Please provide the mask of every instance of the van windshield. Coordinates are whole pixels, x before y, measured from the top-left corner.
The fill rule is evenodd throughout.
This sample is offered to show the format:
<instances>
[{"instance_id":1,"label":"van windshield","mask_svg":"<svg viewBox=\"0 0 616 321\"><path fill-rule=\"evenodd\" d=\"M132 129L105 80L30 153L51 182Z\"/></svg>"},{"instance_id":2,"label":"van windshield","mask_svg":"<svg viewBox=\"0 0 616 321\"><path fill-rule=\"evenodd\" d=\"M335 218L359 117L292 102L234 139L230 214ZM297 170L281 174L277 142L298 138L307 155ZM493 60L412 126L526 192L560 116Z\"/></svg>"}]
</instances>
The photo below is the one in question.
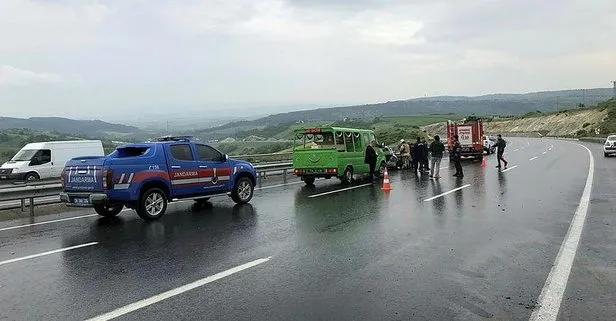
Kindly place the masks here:
<instances>
[{"instance_id":1,"label":"van windshield","mask_svg":"<svg viewBox=\"0 0 616 321\"><path fill-rule=\"evenodd\" d=\"M21 150L10 160L13 161L31 161L33 157L38 151L39 150Z\"/></svg>"},{"instance_id":2,"label":"van windshield","mask_svg":"<svg viewBox=\"0 0 616 321\"><path fill-rule=\"evenodd\" d=\"M305 149L328 148L336 148L337 145L344 145L342 138L335 139L333 132L322 132L318 133L295 133L295 140L294 149Z\"/></svg>"}]
</instances>

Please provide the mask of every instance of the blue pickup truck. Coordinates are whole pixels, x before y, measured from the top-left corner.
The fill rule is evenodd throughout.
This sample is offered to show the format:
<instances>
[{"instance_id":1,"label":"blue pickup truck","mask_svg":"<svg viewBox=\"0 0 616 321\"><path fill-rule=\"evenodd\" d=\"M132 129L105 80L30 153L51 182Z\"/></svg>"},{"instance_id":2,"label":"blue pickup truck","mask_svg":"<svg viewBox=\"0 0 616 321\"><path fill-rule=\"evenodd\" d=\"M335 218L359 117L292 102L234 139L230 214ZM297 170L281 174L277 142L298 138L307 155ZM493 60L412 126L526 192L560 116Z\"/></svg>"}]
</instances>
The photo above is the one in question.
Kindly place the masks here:
<instances>
[{"instance_id":1,"label":"blue pickup truck","mask_svg":"<svg viewBox=\"0 0 616 321\"><path fill-rule=\"evenodd\" d=\"M230 160L228 156L208 145L193 141L188 136L174 137L167 136L160 138L153 142L128 144L118 148L106 157L78 157L68 161L61 175L63 190L60 195L60 200L70 206L93 207L99 215L109 217L118 215L125 206L135 210L140 217L147 220L154 220L163 216L170 201L178 199L195 199L199 201L207 200L211 195L227 194L237 203L248 203L252 198L257 175L254 167L248 162L237 160Z\"/></svg>"}]
</instances>

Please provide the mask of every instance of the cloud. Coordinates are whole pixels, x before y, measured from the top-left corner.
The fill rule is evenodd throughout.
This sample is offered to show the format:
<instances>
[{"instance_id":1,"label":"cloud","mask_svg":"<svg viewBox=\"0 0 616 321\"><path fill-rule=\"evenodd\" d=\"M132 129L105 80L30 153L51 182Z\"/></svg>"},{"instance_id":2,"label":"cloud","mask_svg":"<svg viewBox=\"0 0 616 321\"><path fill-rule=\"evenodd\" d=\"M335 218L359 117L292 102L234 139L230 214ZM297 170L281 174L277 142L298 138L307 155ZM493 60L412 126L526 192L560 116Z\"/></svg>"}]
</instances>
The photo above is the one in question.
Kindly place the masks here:
<instances>
[{"instance_id":1,"label":"cloud","mask_svg":"<svg viewBox=\"0 0 616 321\"><path fill-rule=\"evenodd\" d=\"M96 30L113 11L97 0L51 1L23 0L1 0L0 5L0 57L28 52L36 52L73 49L95 41L93 34Z\"/></svg>"},{"instance_id":2,"label":"cloud","mask_svg":"<svg viewBox=\"0 0 616 321\"><path fill-rule=\"evenodd\" d=\"M21 69L6 65L0 65L0 86L23 86L44 84L57 85L61 84L64 80L61 76L51 73L37 72Z\"/></svg>"},{"instance_id":3,"label":"cloud","mask_svg":"<svg viewBox=\"0 0 616 321\"><path fill-rule=\"evenodd\" d=\"M327 41L333 39L351 41L360 41L374 44L393 45L404 45L422 41L414 36L423 26L421 21L412 20L402 14L392 14L387 11L364 11L347 13L338 11L320 10L318 6L299 8L289 2L281 0L264 0L260 1L246 0L227 1L221 0L194 0L186 3L170 3L164 10L164 15L177 30L188 34L205 36L217 34L224 34L230 36L251 36L271 38L283 41L294 42L318 39Z\"/></svg>"},{"instance_id":4,"label":"cloud","mask_svg":"<svg viewBox=\"0 0 616 321\"><path fill-rule=\"evenodd\" d=\"M429 95L452 94L481 94L501 91L518 92L577 87L608 86L613 79L616 44L613 39L616 22L616 0L594 0L591 6L586 0L464 0L148 0L0 0L0 63L8 72L3 71L0 104L4 113L19 115L59 113L67 116L123 114L128 118L139 117L139 110L159 110L165 106L190 106L207 114L235 106L359 104Z\"/></svg>"}]
</instances>

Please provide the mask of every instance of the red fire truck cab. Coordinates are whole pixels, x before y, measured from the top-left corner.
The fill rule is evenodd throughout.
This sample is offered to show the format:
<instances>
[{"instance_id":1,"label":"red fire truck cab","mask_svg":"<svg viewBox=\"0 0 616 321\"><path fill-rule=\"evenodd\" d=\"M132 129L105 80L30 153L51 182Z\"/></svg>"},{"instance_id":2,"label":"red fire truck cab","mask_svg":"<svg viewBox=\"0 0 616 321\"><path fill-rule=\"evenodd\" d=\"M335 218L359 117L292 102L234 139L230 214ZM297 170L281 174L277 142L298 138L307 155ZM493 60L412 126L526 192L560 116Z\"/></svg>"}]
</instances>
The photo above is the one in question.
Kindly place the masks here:
<instances>
[{"instance_id":1,"label":"red fire truck cab","mask_svg":"<svg viewBox=\"0 0 616 321\"><path fill-rule=\"evenodd\" d=\"M484 134L483 129L483 124L481 119L476 117L468 117L460 122L447 121L446 128L447 126L447 140L449 153L451 158L454 140L454 135L457 134L459 138L459 141L462 147L462 157L472 157L478 159L482 159L484 150L483 141Z\"/></svg>"}]
</instances>

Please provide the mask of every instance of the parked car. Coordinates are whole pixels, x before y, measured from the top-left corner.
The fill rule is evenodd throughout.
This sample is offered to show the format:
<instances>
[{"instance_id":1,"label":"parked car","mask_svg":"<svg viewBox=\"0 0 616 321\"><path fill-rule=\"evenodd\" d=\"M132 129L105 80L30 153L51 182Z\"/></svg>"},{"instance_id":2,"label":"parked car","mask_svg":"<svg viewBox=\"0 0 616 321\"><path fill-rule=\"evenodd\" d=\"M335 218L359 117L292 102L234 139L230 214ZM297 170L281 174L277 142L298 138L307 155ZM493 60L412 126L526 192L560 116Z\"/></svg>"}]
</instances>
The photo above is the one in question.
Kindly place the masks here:
<instances>
[{"instance_id":1,"label":"parked car","mask_svg":"<svg viewBox=\"0 0 616 321\"><path fill-rule=\"evenodd\" d=\"M607 137L603 147L605 157L616 154L616 135L611 135Z\"/></svg>"},{"instance_id":2,"label":"parked car","mask_svg":"<svg viewBox=\"0 0 616 321\"><path fill-rule=\"evenodd\" d=\"M71 206L93 207L99 215L108 217L118 215L124 206L134 209L140 217L146 220L158 219L165 214L168 202L178 199L193 199L203 201L214 195L228 195L238 204L248 203L252 198L257 175L255 168L249 162L234 160L209 145L191 141L189 136L163 137L154 142L129 144L118 147L114 152L105 157L79 157L71 159L66 165L61 175L63 190L60 194L61 201Z\"/></svg>"}]
</instances>

